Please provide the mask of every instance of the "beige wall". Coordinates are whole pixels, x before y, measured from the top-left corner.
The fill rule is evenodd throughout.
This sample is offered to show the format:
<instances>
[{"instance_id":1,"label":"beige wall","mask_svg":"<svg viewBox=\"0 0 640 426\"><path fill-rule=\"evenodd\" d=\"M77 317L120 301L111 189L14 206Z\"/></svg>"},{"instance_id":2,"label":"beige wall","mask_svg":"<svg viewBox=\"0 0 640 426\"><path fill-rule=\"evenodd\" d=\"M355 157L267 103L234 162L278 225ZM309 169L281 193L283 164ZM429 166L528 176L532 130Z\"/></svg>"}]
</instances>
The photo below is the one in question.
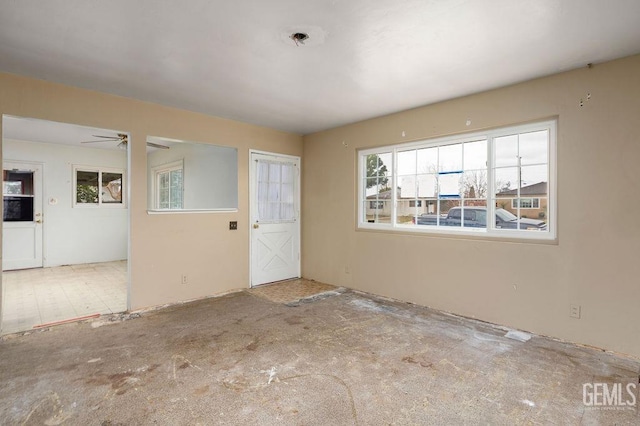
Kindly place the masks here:
<instances>
[{"instance_id":1,"label":"beige wall","mask_svg":"<svg viewBox=\"0 0 640 426\"><path fill-rule=\"evenodd\" d=\"M302 152L302 140L300 136L232 121L128 99L12 75L0 73L0 114L35 118L131 132L131 222L131 305L133 309L201 297L240 288L249 286L248 181L248 162L249 148L299 156ZM220 213L153 215L147 215L146 160L145 140L148 135L238 147L239 208L237 213ZM228 231L229 220L238 220L238 231ZM181 285L181 274L188 274L189 284Z\"/></svg>"},{"instance_id":2,"label":"beige wall","mask_svg":"<svg viewBox=\"0 0 640 426\"><path fill-rule=\"evenodd\" d=\"M640 55L586 68L313 134L304 138L303 175L303 273L305 277L367 291L529 331L640 356L640 321L638 305L640 301L640 124ZM559 205L558 244L514 243L356 230L356 149L446 135L549 118L558 116L558 181ZM582 318L578 320L569 317L569 304L582 305Z\"/></svg>"}]
</instances>

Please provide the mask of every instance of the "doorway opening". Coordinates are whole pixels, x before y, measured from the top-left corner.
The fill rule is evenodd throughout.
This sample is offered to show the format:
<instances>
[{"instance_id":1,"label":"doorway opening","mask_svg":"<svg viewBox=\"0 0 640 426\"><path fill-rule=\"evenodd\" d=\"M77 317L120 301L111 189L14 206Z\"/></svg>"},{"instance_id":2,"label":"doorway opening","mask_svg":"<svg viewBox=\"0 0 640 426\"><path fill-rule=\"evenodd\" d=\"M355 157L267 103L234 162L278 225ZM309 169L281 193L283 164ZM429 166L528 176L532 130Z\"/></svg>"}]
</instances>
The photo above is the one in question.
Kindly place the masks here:
<instances>
[{"instance_id":1,"label":"doorway opening","mask_svg":"<svg viewBox=\"0 0 640 426\"><path fill-rule=\"evenodd\" d=\"M105 314L123 312L128 309L128 270L129 220L127 183L128 179L128 145L118 143L125 132L12 116L2 116L3 136L2 142L3 166L2 304L0 310L2 335Z\"/></svg>"}]
</instances>

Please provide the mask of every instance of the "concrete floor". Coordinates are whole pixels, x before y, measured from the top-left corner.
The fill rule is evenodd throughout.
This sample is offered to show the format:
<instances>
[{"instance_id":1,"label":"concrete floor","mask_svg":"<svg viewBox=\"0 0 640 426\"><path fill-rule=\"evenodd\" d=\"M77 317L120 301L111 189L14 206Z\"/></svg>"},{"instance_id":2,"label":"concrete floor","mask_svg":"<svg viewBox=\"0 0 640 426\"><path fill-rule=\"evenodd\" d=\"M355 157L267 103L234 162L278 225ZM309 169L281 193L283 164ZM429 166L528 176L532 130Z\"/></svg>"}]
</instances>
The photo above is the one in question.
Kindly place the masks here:
<instances>
[{"instance_id":1,"label":"concrete floor","mask_svg":"<svg viewBox=\"0 0 640 426\"><path fill-rule=\"evenodd\" d=\"M525 343L503 337L506 332L487 324L446 315L422 307L383 300L346 290L309 301L290 304L274 303L246 291L143 314L138 318L97 327L105 322L71 324L4 340L0 345L0 424L134 425L139 424L329 424L333 425L414 424L585 424L640 424L636 407L596 410L583 404L583 383L637 383L640 364L635 360L535 336Z\"/></svg>"}]
</instances>

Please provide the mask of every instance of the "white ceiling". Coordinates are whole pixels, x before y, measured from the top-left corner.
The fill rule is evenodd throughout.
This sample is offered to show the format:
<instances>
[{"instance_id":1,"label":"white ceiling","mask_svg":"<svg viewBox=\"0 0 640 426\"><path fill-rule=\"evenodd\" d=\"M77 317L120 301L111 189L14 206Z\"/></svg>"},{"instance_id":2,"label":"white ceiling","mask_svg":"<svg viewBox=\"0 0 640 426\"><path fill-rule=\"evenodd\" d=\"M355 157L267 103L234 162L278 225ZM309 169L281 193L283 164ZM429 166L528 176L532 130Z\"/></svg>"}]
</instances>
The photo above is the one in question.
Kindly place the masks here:
<instances>
[{"instance_id":1,"label":"white ceiling","mask_svg":"<svg viewBox=\"0 0 640 426\"><path fill-rule=\"evenodd\" d=\"M100 140L95 135L116 137L119 132L112 130L102 129L49 121L7 116L2 117L3 134L3 138L28 141L78 146L83 146L82 142ZM119 142L106 141L96 143L84 144L85 147L105 149L116 149Z\"/></svg>"},{"instance_id":2,"label":"white ceiling","mask_svg":"<svg viewBox=\"0 0 640 426\"><path fill-rule=\"evenodd\" d=\"M183 2L171 0L0 0L0 70L120 95L303 134L567 70L640 52L640 0L355 0L191 0ZM306 45L298 46L287 36L298 31L311 35Z\"/></svg>"},{"instance_id":3,"label":"white ceiling","mask_svg":"<svg viewBox=\"0 0 640 426\"><path fill-rule=\"evenodd\" d=\"M127 133L122 131L89 127L77 125L30 118L16 117L6 115L2 117L3 138L24 141L59 144L87 148L110 150L121 150L120 141L102 140L104 136L116 138L119 133ZM170 147L176 143L185 142L158 137L148 136L146 141ZM147 145L147 152L153 152L158 149Z\"/></svg>"}]
</instances>

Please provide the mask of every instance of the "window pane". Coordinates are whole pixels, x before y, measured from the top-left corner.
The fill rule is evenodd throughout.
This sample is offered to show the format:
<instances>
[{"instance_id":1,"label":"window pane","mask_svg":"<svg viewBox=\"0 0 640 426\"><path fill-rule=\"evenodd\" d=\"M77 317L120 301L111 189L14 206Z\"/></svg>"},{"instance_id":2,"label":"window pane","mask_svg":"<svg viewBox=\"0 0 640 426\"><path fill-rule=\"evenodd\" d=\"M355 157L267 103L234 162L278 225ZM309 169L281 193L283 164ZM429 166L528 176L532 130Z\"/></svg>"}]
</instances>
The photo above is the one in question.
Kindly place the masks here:
<instances>
[{"instance_id":1,"label":"window pane","mask_svg":"<svg viewBox=\"0 0 640 426\"><path fill-rule=\"evenodd\" d=\"M544 197L546 198L539 198L538 200L539 206L535 208L537 208L537 219L547 222L548 220L547 215L548 217L548 198Z\"/></svg>"},{"instance_id":2,"label":"window pane","mask_svg":"<svg viewBox=\"0 0 640 426\"><path fill-rule=\"evenodd\" d=\"M295 166L292 164L283 164L282 167L282 182L285 183L294 183L295 173Z\"/></svg>"},{"instance_id":3,"label":"window pane","mask_svg":"<svg viewBox=\"0 0 640 426\"><path fill-rule=\"evenodd\" d=\"M496 193L496 197L510 197L517 196L518 180L518 167L512 167L508 168L495 169L495 175L494 188Z\"/></svg>"},{"instance_id":4,"label":"window pane","mask_svg":"<svg viewBox=\"0 0 640 426\"><path fill-rule=\"evenodd\" d=\"M178 187L182 188L182 169L177 169L179 170L175 170L171 171L170 176L171 186L174 187Z\"/></svg>"},{"instance_id":5,"label":"window pane","mask_svg":"<svg viewBox=\"0 0 640 426\"><path fill-rule=\"evenodd\" d=\"M168 188L169 186L169 173L163 173L161 174L160 175L160 187L163 188Z\"/></svg>"},{"instance_id":6,"label":"window pane","mask_svg":"<svg viewBox=\"0 0 640 426\"><path fill-rule=\"evenodd\" d=\"M368 178L365 180L366 184L365 190L366 194L364 195L371 194L372 191L376 191L381 188L385 186L389 183L388 179L384 178L376 177L372 177L374 178Z\"/></svg>"},{"instance_id":7,"label":"window pane","mask_svg":"<svg viewBox=\"0 0 640 426\"><path fill-rule=\"evenodd\" d=\"M438 148L436 147L431 148L421 149L417 151L417 173L426 174L434 174L438 172Z\"/></svg>"},{"instance_id":8,"label":"window pane","mask_svg":"<svg viewBox=\"0 0 640 426\"><path fill-rule=\"evenodd\" d=\"M521 190L521 195L537 195L541 192L545 194L547 193L546 185L548 173L547 165L542 165L540 166L523 166L521 169L521 180L522 184L520 188L527 192L523 194Z\"/></svg>"},{"instance_id":9,"label":"window pane","mask_svg":"<svg viewBox=\"0 0 640 426\"><path fill-rule=\"evenodd\" d=\"M12 195L33 195L33 177L34 173L30 171L3 170L3 194Z\"/></svg>"},{"instance_id":10,"label":"window pane","mask_svg":"<svg viewBox=\"0 0 640 426\"><path fill-rule=\"evenodd\" d=\"M102 199L102 203L122 203L122 173L112 173L102 172L102 189L101 193Z\"/></svg>"},{"instance_id":11,"label":"window pane","mask_svg":"<svg viewBox=\"0 0 640 426\"><path fill-rule=\"evenodd\" d=\"M397 159L397 166L398 170L397 172L399 176L410 174L415 175L416 173L416 165L417 151L415 150L406 151L398 152Z\"/></svg>"},{"instance_id":12,"label":"window pane","mask_svg":"<svg viewBox=\"0 0 640 426\"><path fill-rule=\"evenodd\" d=\"M275 182L279 183L280 181L280 175L281 165L278 163L270 163L269 166L269 182Z\"/></svg>"},{"instance_id":13,"label":"window pane","mask_svg":"<svg viewBox=\"0 0 640 426\"><path fill-rule=\"evenodd\" d=\"M511 135L494 138L495 153L494 167L513 166L517 166L518 162L518 135Z\"/></svg>"},{"instance_id":14,"label":"window pane","mask_svg":"<svg viewBox=\"0 0 640 426\"><path fill-rule=\"evenodd\" d=\"M396 207L396 222L399 224L411 223L419 211L416 206L417 188L416 164L417 156L417 152L414 148L413 150L402 151L398 153L397 164L398 175L397 180L399 191Z\"/></svg>"},{"instance_id":15,"label":"window pane","mask_svg":"<svg viewBox=\"0 0 640 426\"><path fill-rule=\"evenodd\" d=\"M385 153L371 154L364 157L366 162L365 167L365 180L366 184L364 196L365 200L362 210L363 217L362 220L371 223L390 223L392 193L390 188L392 171L392 163L391 152Z\"/></svg>"},{"instance_id":16,"label":"window pane","mask_svg":"<svg viewBox=\"0 0 640 426\"><path fill-rule=\"evenodd\" d=\"M184 207L183 202L184 195L183 194L183 169L179 169L171 172L171 176L170 178L171 182L170 193L170 209L181 209Z\"/></svg>"},{"instance_id":17,"label":"window pane","mask_svg":"<svg viewBox=\"0 0 640 426\"><path fill-rule=\"evenodd\" d=\"M450 209L446 218L442 224L446 226L451 226L471 228L486 228L486 206L466 206L457 206Z\"/></svg>"},{"instance_id":18,"label":"window pane","mask_svg":"<svg viewBox=\"0 0 640 426\"><path fill-rule=\"evenodd\" d=\"M461 196L463 179L463 173L447 173L445 174L441 174L438 176L439 192L439 197L457 197Z\"/></svg>"},{"instance_id":19,"label":"window pane","mask_svg":"<svg viewBox=\"0 0 640 426\"><path fill-rule=\"evenodd\" d=\"M278 202L279 202L280 198L280 183L278 182L273 182L273 181L269 183L268 188L267 201L271 203Z\"/></svg>"},{"instance_id":20,"label":"window pane","mask_svg":"<svg viewBox=\"0 0 640 426\"><path fill-rule=\"evenodd\" d=\"M98 172L76 170L76 202L79 204L98 204Z\"/></svg>"},{"instance_id":21,"label":"window pane","mask_svg":"<svg viewBox=\"0 0 640 426\"><path fill-rule=\"evenodd\" d=\"M290 221L295 219L294 214L294 185L287 183L282 183L281 189L282 207L281 205L280 219L284 221ZM283 166L283 170L285 169Z\"/></svg>"},{"instance_id":22,"label":"window pane","mask_svg":"<svg viewBox=\"0 0 640 426\"><path fill-rule=\"evenodd\" d=\"M465 219L464 227L472 228L486 228L487 221L487 217L486 200L464 200Z\"/></svg>"},{"instance_id":23,"label":"window pane","mask_svg":"<svg viewBox=\"0 0 640 426\"><path fill-rule=\"evenodd\" d=\"M165 188L160 190L159 193L159 208L163 209L167 209L170 208L170 191L168 187Z\"/></svg>"},{"instance_id":24,"label":"window pane","mask_svg":"<svg viewBox=\"0 0 640 426\"><path fill-rule=\"evenodd\" d=\"M462 160L462 144L452 144L454 145L443 146L439 147L439 172L457 171L461 171L463 169Z\"/></svg>"},{"instance_id":25,"label":"window pane","mask_svg":"<svg viewBox=\"0 0 640 426\"><path fill-rule=\"evenodd\" d=\"M426 174L424 175L418 175L416 180L417 180L418 197L423 198L435 198L438 192L438 186L437 175L433 174Z\"/></svg>"},{"instance_id":26,"label":"window pane","mask_svg":"<svg viewBox=\"0 0 640 426\"><path fill-rule=\"evenodd\" d=\"M410 175L406 176L398 176L398 184L400 191L400 198L415 198L417 195L417 182L416 175Z\"/></svg>"},{"instance_id":27,"label":"window pane","mask_svg":"<svg viewBox=\"0 0 640 426\"><path fill-rule=\"evenodd\" d=\"M365 195L369 195L369 188L377 187L380 188L385 187L392 181L390 180L392 169L391 153L383 153L379 155L377 154L366 155L365 175L364 177L367 182L367 191Z\"/></svg>"},{"instance_id":28,"label":"window pane","mask_svg":"<svg viewBox=\"0 0 640 426\"><path fill-rule=\"evenodd\" d=\"M33 197L17 197L5 196L3 199L3 221L8 222L32 222L34 219Z\"/></svg>"},{"instance_id":29,"label":"window pane","mask_svg":"<svg viewBox=\"0 0 640 426\"><path fill-rule=\"evenodd\" d=\"M456 208L461 206L461 200L439 200L440 213L440 217L438 218L438 222L440 226L445 226L449 227L454 226L461 226L459 219L460 213ZM454 219L453 221L448 220L449 213L450 211ZM459 220L455 220L456 215Z\"/></svg>"},{"instance_id":30,"label":"window pane","mask_svg":"<svg viewBox=\"0 0 640 426\"><path fill-rule=\"evenodd\" d=\"M464 170L486 170L487 152L487 140L482 140L480 141L472 142L464 144Z\"/></svg>"},{"instance_id":31,"label":"window pane","mask_svg":"<svg viewBox=\"0 0 640 426\"><path fill-rule=\"evenodd\" d=\"M522 165L537 164L546 164L548 161L548 130L521 134L519 142L519 151Z\"/></svg>"},{"instance_id":32,"label":"window pane","mask_svg":"<svg viewBox=\"0 0 640 426\"><path fill-rule=\"evenodd\" d=\"M462 177L462 196L466 199L486 199L487 193L487 174L486 170L473 170L471 171L465 171Z\"/></svg>"},{"instance_id":33,"label":"window pane","mask_svg":"<svg viewBox=\"0 0 640 426\"><path fill-rule=\"evenodd\" d=\"M382 200L376 201L365 201L365 205L363 210L365 211L365 222L372 223L390 223L391 211L391 202Z\"/></svg>"},{"instance_id":34,"label":"window pane","mask_svg":"<svg viewBox=\"0 0 640 426\"><path fill-rule=\"evenodd\" d=\"M6 182L3 182L3 194L7 195L11 195L22 194L23 192L22 186L22 182L18 181L8 182L4 181Z\"/></svg>"}]
</instances>

